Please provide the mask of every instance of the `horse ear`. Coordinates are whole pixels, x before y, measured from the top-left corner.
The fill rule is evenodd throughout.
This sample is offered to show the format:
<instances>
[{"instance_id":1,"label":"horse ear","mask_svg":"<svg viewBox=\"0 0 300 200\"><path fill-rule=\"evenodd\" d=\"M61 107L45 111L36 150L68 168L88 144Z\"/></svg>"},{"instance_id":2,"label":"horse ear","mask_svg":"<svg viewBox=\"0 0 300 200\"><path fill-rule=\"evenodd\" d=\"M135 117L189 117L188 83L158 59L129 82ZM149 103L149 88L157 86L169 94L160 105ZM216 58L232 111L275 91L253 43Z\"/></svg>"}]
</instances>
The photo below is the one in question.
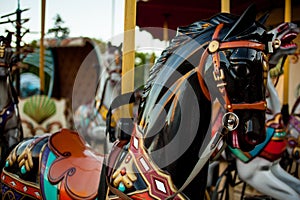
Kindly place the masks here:
<instances>
[{"instance_id":1,"label":"horse ear","mask_svg":"<svg viewBox=\"0 0 300 200\"><path fill-rule=\"evenodd\" d=\"M117 48L121 51L122 51L122 47L123 43L120 43L119 47Z\"/></svg>"},{"instance_id":2,"label":"horse ear","mask_svg":"<svg viewBox=\"0 0 300 200\"><path fill-rule=\"evenodd\" d=\"M251 4L244 12L236 22L233 26L228 32L226 36L225 35L224 40L234 35L236 35L243 30L244 30L249 27L249 23L251 25L254 21L255 23L256 13L256 6L253 4Z\"/></svg>"},{"instance_id":3,"label":"horse ear","mask_svg":"<svg viewBox=\"0 0 300 200\"><path fill-rule=\"evenodd\" d=\"M262 23L262 25L266 23L267 20L270 15L270 14L271 13L267 12L257 20L261 25Z\"/></svg>"},{"instance_id":4,"label":"horse ear","mask_svg":"<svg viewBox=\"0 0 300 200\"><path fill-rule=\"evenodd\" d=\"M112 45L110 41L107 43L107 47L110 48Z\"/></svg>"},{"instance_id":5,"label":"horse ear","mask_svg":"<svg viewBox=\"0 0 300 200\"><path fill-rule=\"evenodd\" d=\"M8 46L10 46L12 38L12 33L10 32L9 31L6 37L6 42Z\"/></svg>"}]
</instances>

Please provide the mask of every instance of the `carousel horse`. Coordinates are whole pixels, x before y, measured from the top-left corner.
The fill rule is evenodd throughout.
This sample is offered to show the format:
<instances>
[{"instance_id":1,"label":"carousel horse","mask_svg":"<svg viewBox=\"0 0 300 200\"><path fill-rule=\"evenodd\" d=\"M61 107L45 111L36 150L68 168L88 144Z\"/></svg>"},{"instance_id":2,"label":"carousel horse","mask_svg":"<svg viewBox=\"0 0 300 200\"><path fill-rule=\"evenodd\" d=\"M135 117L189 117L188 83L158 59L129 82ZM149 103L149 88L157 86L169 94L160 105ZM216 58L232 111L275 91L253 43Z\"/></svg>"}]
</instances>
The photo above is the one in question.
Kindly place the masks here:
<instances>
[{"instance_id":1,"label":"carousel horse","mask_svg":"<svg viewBox=\"0 0 300 200\"><path fill-rule=\"evenodd\" d=\"M0 36L0 97L0 131L1 135L0 144L1 142L0 151L0 155L1 167L3 163L11 148L23 139L23 135L22 128L19 115L18 104L18 98L16 94L15 88L13 86L11 74L12 54L13 54L12 49L10 45L11 41L11 34L9 33L6 37Z\"/></svg>"},{"instance_id":2,"label":"carousel horse","mask_svg":"<svg viewBox=\"0 0 300 200\"><path fill-rule=\"evenodd\" d=\"M255 151L252 152L253 159L241 154L239 156L237 151L232 149L232 152L237 155L236 166L239 177L248 184L260 192L273 198L278 199L300 199L300 180L299 180L292 176L283 169L279 163L285 151L287 146L285 126L284 125L281 112L281 105L278 94L272 82L272 80L269 76L267 87L267 102L268 108L266 114L266 121L267 133L271 138L258 146ZM270 55L270 67L276 63L286 55L292 54L296 51L297 46L291 42L296 37L299 32L299 30L295 24L289 23L283 23L271 31L274 35L274 40L277 47L273 54ZM260 153L255 157L255 153Z\"/></svg>"},{"instance_id":3,"label":"carousel horse","mask_svg":"<svg viewBox=\"0 0 300 200\"><path fill-rule=\"evenodd\" d=\"M268 105L268 109L266 119L267 132L272 132L273 135L270 140L259 154L259 155L254 158L250 161L246 163L240 159L236 159L236 163L238 174L241 179L261 193L276 199L294 199L296 200L300 198L300 180L294 177L281 167L280 161L287 147L285 127L282 120L281 109L281 104L276 90L272 82L269 77L268 86L268 91L269 95L267 99Z\"/></svg>"},{"instance_id":4,"label":"carousel horse","mask_svg":"<svg viewBox=\"0 0 300 200\"><path fill-rule=\"evenodd\" d=\"M108 41L106 52L102 56L102 63L100 67L100 74L101 74L99 83L97 87L96 95L92 102L79 106L75 113L74 118L75 127L79 133L81 133L91 146L101 152L104 150L102 149L97 149L103 147L104 143L111 146L109 142L106 139L106 117L108 109L113 99L121 93L120 80L121 80L122 56L122 45L118 46L114 46ZM112 128L116 127L117 118L113 122ZM117 111L115 115L117 116Z\"/></svg>"},{"instance_id":5,"label":"carousel horse","mask_svg":"<svg viewBox=\"0 0 300 200\"><path fill-rule=\"evenodd\" d=\"M21 142L10 154L7 159L1 175L2 193L2 198L29 199L153 199L203 199L205 194L208 160L221 139L234 148L239 148L245 151L250 151L266 139L265 118L266 106L265 95L268 66L267 56L271 51L269 43L272 42L272 35L268 34L263 25L255 20L255 7L251 6L240 16L224 13L218 14L208 20L196 22L188 26L179 28L177 36L172 40L169 47L164 51L152 69L139 106L139 116L133 121L124 119L120 129L126 137L119 137L114 144L113 148L107 159L100 155L95 153L77 132L65 129L50 135L39 136ZM212 101L217 100L221 102L223 107L222 120L218 130L213 135L211 127ZM108 110L108 120L118 104L134 102L131 94L124 94L115 98ZM115 133L108 128L109 134Z\"/></svg>"}]
</instances>

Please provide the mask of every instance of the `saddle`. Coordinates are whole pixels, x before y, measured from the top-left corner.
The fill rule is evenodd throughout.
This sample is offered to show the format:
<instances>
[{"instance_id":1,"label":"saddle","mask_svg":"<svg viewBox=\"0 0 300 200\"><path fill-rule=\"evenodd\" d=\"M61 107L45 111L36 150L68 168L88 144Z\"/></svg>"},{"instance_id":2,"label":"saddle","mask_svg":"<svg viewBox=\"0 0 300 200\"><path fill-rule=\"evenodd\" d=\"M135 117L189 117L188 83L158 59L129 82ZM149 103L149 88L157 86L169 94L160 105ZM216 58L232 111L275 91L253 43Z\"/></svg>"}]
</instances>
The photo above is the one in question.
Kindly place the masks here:
<instances>
[{"instance_id":1,"label":"saddle","mask_svg":"<svg viewBox=\"0 0 300 200\"><path fill-rule=\"evenodd\" d=\"M98 192L98 187L100 180L100 174L102 170L103 160L104 156L95 154L91 148L87 145L78 133L63 128L62 130L51 135L35 137L21 143L12 151L7 160L3 171L1 175L1 181L3 185L3 196L11 194L10 188L14 189L13 193L17 196L18 193L24 195L25 192L28 197L39 199L96 199Z\"/></svg>"}]
</instances>

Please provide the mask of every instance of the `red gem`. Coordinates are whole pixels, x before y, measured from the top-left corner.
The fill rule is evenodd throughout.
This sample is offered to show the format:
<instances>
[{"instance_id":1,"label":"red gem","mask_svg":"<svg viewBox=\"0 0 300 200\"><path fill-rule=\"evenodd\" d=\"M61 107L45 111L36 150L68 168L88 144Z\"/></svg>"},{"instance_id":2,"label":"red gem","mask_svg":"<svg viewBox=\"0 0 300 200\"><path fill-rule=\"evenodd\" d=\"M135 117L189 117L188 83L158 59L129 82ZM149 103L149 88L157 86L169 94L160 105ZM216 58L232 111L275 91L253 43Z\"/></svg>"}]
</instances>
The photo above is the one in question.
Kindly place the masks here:
<instances>
[{"instance_id":1,"label":"red gem","mask_svg":"<svg viewBox=\"0 0 300 200\"><path fill-rule=\"evenodd\" d=\"M126 169L124 167L120 172L123 177L126 173Z\"/></svg>"}]
</instances>

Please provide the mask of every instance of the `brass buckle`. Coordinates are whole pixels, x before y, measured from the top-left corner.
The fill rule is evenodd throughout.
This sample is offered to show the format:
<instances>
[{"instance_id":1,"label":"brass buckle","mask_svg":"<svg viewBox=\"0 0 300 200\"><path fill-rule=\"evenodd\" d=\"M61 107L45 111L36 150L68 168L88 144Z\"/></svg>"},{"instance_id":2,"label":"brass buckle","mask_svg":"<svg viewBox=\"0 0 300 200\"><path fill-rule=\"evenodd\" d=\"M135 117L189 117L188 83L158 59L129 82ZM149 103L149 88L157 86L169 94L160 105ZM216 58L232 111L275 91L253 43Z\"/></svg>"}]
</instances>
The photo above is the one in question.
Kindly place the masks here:
<instances>
[{"instance_id":1,"label":"brass buckle","mask_svg":"<svg viewBox=\"0 0 300 200\"><path fill-rule=\"evenodd\" d=\"M218 81L226 79L225 78L224 73L222 69L219 69L219 74L216 74L215 70L214 72L213 70L213 76L215 81Z\"/></svg>"}]
</instances>

